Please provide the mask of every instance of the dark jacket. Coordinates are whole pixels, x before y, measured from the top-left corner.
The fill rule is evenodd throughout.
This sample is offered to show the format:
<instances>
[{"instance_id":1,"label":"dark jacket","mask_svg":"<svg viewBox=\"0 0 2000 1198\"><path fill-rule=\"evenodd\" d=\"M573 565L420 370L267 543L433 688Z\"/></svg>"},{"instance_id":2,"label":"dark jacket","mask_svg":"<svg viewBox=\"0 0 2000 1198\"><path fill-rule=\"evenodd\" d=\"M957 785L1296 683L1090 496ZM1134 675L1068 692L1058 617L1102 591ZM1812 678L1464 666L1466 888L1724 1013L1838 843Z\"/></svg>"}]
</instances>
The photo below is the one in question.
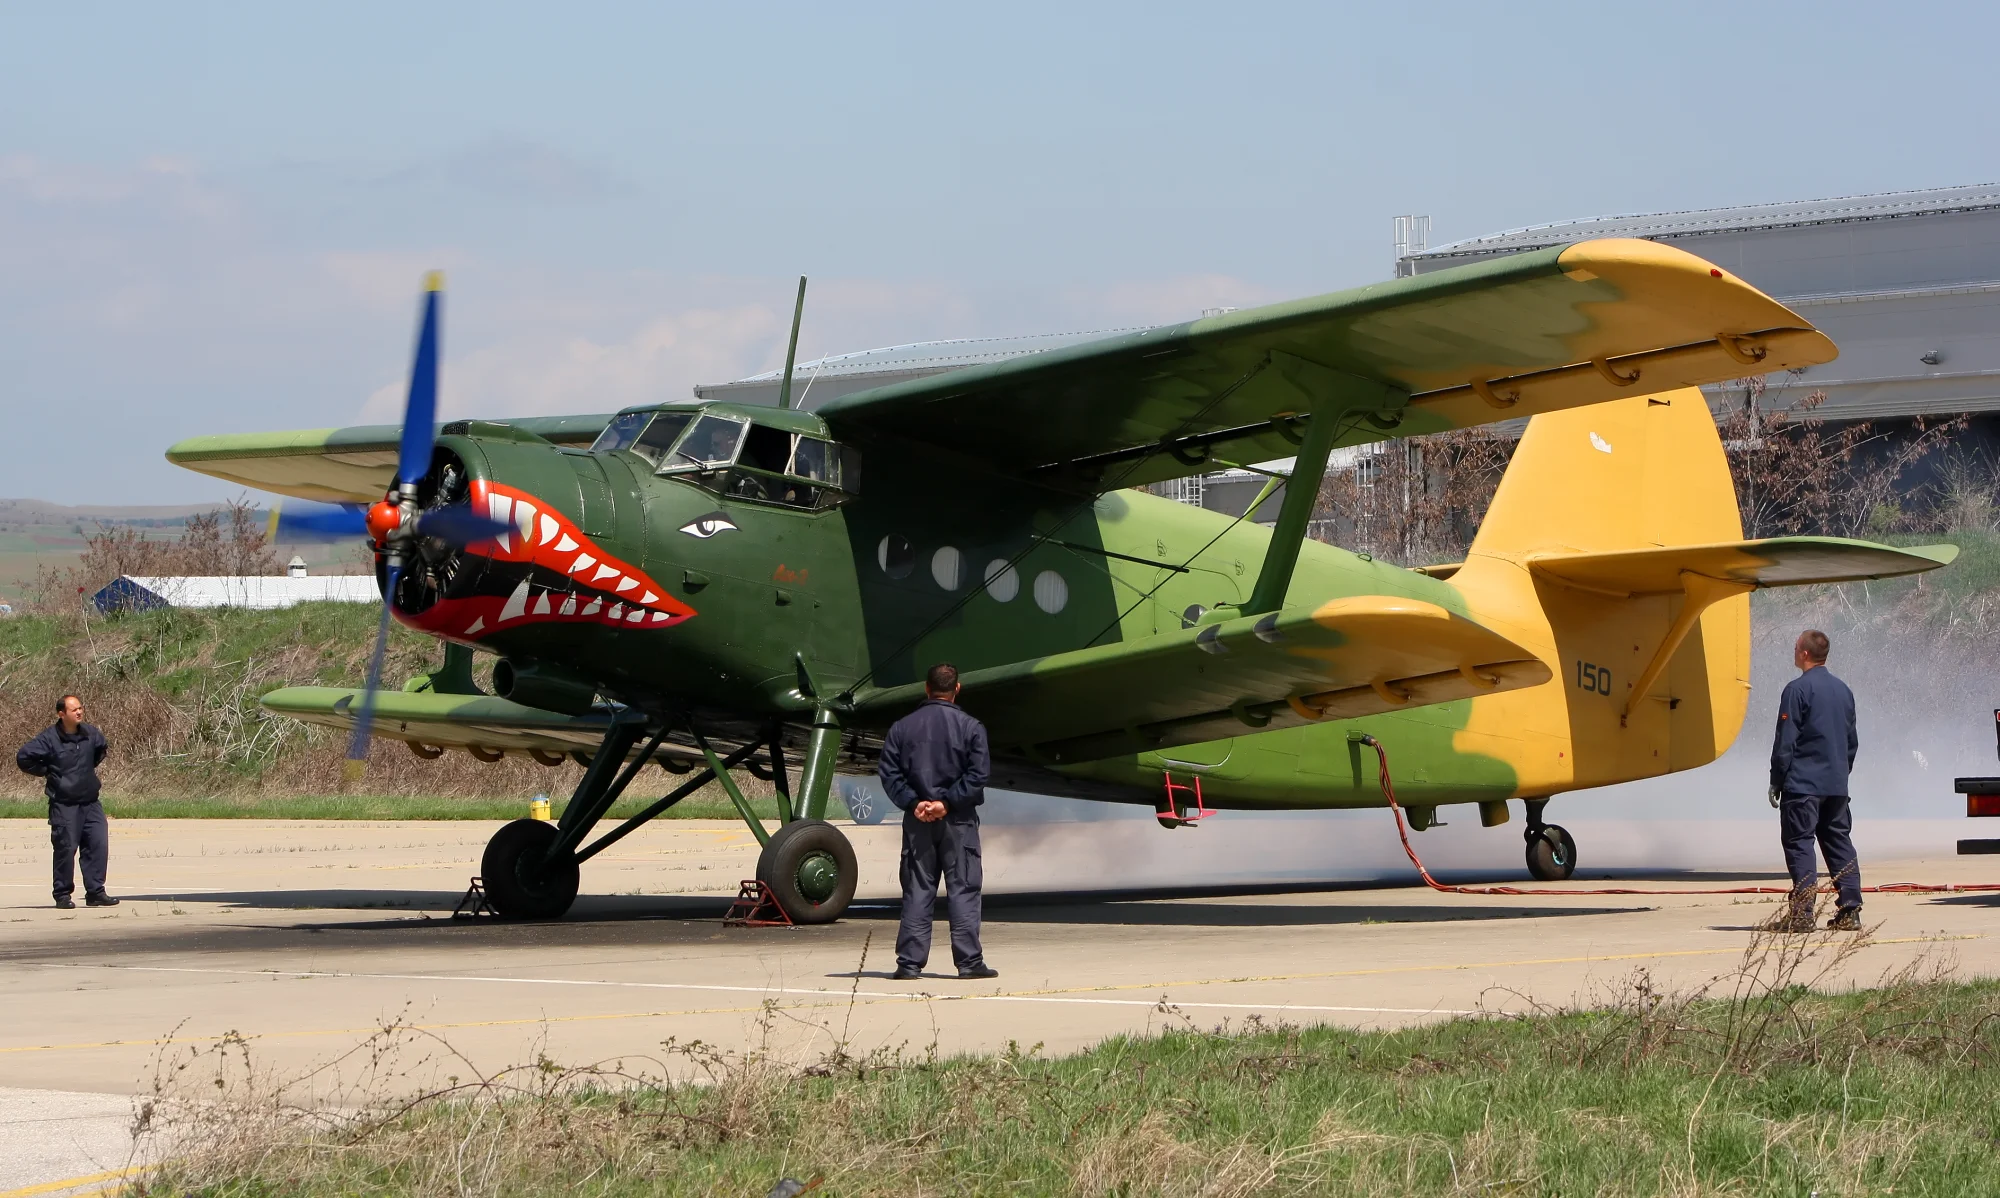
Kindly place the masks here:
<instances>
[{"instance_id":1,"label":"dark jacket","mask_svg":"<svg viewBox=\"0 0 2000 1198\"><path fill-rule=\"evenodd\" d=\"M1814 666L1786 685L1782 695L1771 761L1771 785L1782 792L1826 797L1849 795L1849 777L1858 749L1855 701L1851 690L1823 666Z\"/></svg>"},{"instance_id":2,"label":"dark jacket","mask_svg":"<svg viewBox=\"0 0 2000 1198\"><path fill-rule=\"evenodd\" d=\"M976 808L984 802L984 788L990 773L990 758L985 726L949 700L928 699L915 710L892 726L879 757L878 774L889 800L906 813L920 800L943 800L949 817L976 819Z\"/></svg>"},{"instance_id":3,"label":"dark jacket","mask_svg":"<svg viewBox=\"0 0 2000 1198\"><path fill-rule=\"evenodd\" d=\"M80 724L76 734L65 734L59 722L41 732L17 752L17 765L22 772L45 778L45 793L50 802L65 805L78 805L97 801L100 794L100 783L95 770L107 753L107 742L98 728L90 723Z\"/></svg>"}]
</instances>

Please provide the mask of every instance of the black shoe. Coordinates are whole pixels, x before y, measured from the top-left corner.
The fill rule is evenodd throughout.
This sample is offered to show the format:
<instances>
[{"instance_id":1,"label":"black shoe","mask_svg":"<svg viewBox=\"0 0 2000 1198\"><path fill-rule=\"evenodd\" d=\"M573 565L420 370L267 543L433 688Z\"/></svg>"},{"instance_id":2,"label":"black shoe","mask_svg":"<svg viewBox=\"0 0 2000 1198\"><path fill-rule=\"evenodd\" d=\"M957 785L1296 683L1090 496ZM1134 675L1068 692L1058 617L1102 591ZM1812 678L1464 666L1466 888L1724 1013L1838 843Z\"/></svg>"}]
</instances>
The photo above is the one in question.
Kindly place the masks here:
<instances>
[{"instance_id":1,"label":"black shoe","mask_svg":"<svg viewBox=\"0 0 2000 1198\"><path fill-rule=\"evenodd\" d=\"M1857 907L1844 909L1837 912L1828 925L1828 930L1837 931L1858 931L1862 929L1861 916L1861 909Z\"/></svg>"},{"instance_id":2,"label":"black shoe","mask_svg":"<svg viewBox=\"0 0 2000 1198\"><path fill-rule=\"evenodd\" d=\"M988 965L982 963L977 965L960 969L957 976L962 980L974 980L995 978L999 976L999 972Z\"/></svg>"},{"instance_id":3,"label":"black shoe","mask_svg":"<svg viewBox=\"0 0 2000 1198\"><path fill-rule=\"evenodd\" d=\"M119 905L120 900L106 893L101 893L96 895L90 895L86 897L86 905L92 907L109 907Z\"/></svg>"},{"instance_id":4,"label":"black shoe","mask_svg":"<svg viewBox=\"0 0 2000 1198\"><path fill-rule=\"evenodd\" d=\"M899 965L892 977L893 980L906 981L920 979L922 975L919 967L908 965Z\"/></svg>"},{"instance_id":5,"label":"black shoe","mask_svg":"<svg viewBox=\"0 0 2000 1198\"><path fill-rule=\"evenodd\" d=\"M72 899L67 896L54 899L54 905L57 909L66 910L74 910L76 905Z\"/></svg>"},{"instance_id":6,"label":"black shoe","mask_svg":"<svg viewBox=\"0 0 2000 1198\"><path fill-rule=\"evenodd\" d=\"M1816 927L1811 913L1785 911L1773 915L1757 927L1760 931L1784 934L1803 934L1815 931Z\"/></svg>"}]
</instances>

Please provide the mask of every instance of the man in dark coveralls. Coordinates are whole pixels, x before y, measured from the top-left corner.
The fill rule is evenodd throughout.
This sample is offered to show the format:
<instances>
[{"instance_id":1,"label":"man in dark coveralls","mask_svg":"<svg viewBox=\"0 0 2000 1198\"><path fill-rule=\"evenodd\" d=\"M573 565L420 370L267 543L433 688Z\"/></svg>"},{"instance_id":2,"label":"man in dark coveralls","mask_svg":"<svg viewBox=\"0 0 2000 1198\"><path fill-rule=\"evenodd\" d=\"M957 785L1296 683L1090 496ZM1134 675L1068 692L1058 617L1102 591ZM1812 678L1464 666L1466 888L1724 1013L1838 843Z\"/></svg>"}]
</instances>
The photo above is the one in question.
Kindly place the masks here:
<instances>
[{"instance_id":1,"label":"man in dark coveralls","mask_svg":"<svg viewBox=\"0 0 2000 1198\"><path fill-rule=\"evenodd\" d=\"M100 783L95 771L107 752L107 741L96 726L83 722L84 708L78 695L66 694L58 701L58 721L22 747L17 754L17 765L24 773L45 778L53 852L53 896L56 908L73 910L74 864L80 852L88 906L117 906L119 900L106 893L105 879L108 856L108 827L100 802Z\"/></svg>"},{"instance_id":2,"label":"man in dark coveralls","mask_svg":"<svg viewBox=\"0 0 2000 1198\"><path fill-rule=\"evenodd\" d=\"M1813 930L1813 902L1818 883L1814 855L1815 839L1837 890L1837 910L1829 927L1836 930L1859 930L1862 898L1858 862L1850 838L1849 777L1858 749L1855 702L1851 690L1825 667L1830 644L1823 631L1806 630L1795 643L1794 664L1802 673L1783 690L1771 760L1770 798L1780 812L1781 834L1793 887L1787 910L1773 925L1777 931L1804 932Z\"/></svg>"},{"instance_id":3,"label":"man in dark coveralls","mask_svg":"<svg viewBox=\"0 0 2000 1198\"><path fill-rule=\"evenodd\" d=\"M978 810L990 771L989 749L984 725L957 706L959 675L952 665L939 664L927 673L925 702L891 727L880 755L877 771L889 800L904 812L901 863L902 913L898 939L896 980L918 979L930 953L936 892L940 876L945 881L953 956L961 979L997 978L998 972L985 964L979 938L983 877Z\"/></svg>"}]
</instances>

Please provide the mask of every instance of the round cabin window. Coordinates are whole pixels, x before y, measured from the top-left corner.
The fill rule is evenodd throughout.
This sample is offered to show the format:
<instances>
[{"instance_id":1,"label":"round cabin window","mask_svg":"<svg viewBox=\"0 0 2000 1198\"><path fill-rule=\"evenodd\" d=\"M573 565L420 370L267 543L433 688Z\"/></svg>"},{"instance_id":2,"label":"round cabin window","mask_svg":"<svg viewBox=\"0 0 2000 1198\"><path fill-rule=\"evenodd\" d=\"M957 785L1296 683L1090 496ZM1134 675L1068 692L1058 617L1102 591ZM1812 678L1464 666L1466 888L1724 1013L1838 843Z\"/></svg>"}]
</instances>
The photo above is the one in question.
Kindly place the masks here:
<instances>
[{"instance_id":1,"label":"round cabin window","mask_svg":"<svg viewBox=\"0 0 2000 1198\"><path fill-rule=\"evenodd\" d=\"M963 559L959 550L951 546L944 546L935 551L931 560L931 573L938 586L946 591L956 591L963 582Z\"/></svg>"},{"instance_id":2,"label":"round cabin window","mask_svg":"<svg viewBox=\"0 0 2000 1198\"><path fill-rule=\"evenodd\" d=\"M1052 615L1061 612L1067 604L1068 590L1065 579L1054 570L1039 573L1034 582L1033 592L1036 604L1045 612Z\"/></svg>"},{"instance_id":3,"label":"round cabin window","mask_svg":"<svg viewBox=\"0 0 2000 1198\"><path fill-rule=\"evenodd\" d=\"M903 536L891 534L882 539L878 547L878 563L885 574L892 579L907 578L912 572L917 562L913 545Z\"/></svg>"},{"instance_id":4,"label":"round cabin window","mask_svg":"<svg viewBox=\"0 0 2000 1198\"><path fill-rule=\"evenodd\" d=\"M987 593L998 602L1007 603L1018 595L1020 584L1018 572L1004 559L995 559L986 566L984 577Z\"/></svg>"}]
</instances>

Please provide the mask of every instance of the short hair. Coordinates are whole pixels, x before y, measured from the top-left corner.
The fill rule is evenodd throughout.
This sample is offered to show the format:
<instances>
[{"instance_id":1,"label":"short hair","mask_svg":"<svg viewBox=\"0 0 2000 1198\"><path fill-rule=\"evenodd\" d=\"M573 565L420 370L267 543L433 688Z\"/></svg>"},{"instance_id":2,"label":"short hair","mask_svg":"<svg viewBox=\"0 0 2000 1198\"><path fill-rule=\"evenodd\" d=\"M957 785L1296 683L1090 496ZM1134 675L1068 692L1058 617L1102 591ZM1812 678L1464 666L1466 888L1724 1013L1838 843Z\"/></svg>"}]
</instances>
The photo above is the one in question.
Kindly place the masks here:
<instances>
[{"instance_id":1,"label":"short hair","mask_svg":"<svg viewBox=\"0 0 2000 1198\"><path fill-rule=\"evenodd\" d=\"M74 693L65 693L60 697L56 706L56 710L59 715L66 710L68 703L72 700L76 700L80 705L81 701L80 696Z\"/></svg>"},{"instance_id":2,"label":"short hair","mask_svg":"<svg viewBox=\"0 0 2000 1198\"><path fill-rule=\"evenodd\" d=\"M1818 664L1826 663L1830 648L1830 640L1824 632L1814 629L1808 629L1799 636L1799 644L1804 650L1809 660Z\"/></svg>"},{"instance_id":3,"label":"short hair","mask_svg":"<svg viewBox=\"0 0 2000 1198\"><path fill-rule=\"evenodd\" d=\"M959 674L955 666L947 663L939 663L930 668L926 677L926 688L929 693L937 695L950 694L959 684Z\"/></svg>"}]
</instances>

